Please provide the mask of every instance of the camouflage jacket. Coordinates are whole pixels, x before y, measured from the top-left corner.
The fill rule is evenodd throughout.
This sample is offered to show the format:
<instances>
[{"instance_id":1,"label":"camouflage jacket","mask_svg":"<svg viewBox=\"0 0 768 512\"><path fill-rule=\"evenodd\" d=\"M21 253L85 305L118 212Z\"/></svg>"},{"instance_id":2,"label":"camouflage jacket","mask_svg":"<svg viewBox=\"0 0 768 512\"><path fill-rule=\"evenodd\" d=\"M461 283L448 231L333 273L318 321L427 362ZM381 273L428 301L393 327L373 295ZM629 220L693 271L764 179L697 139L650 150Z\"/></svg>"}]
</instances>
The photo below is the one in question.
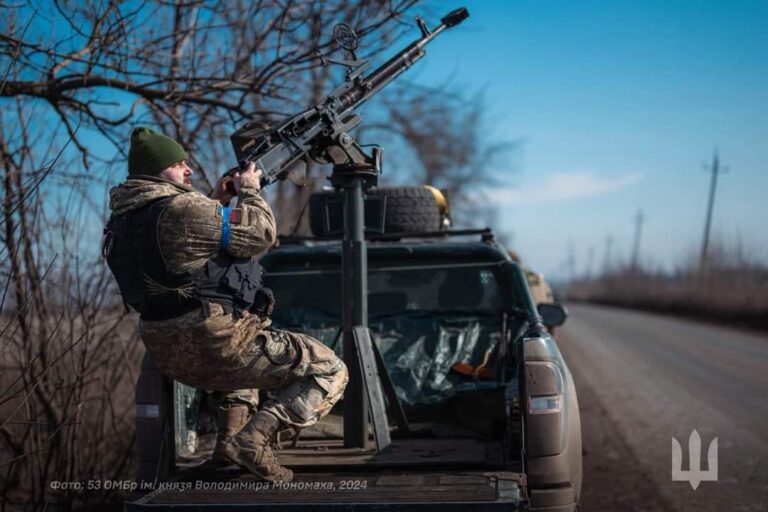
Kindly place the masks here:
<instances>
[{"instance_id":1,"label":"camouflage jacket","mask_svg":"<svg viewBox=\"0 0 768 512\"><path fill-rule=\"evenodd\" d=\"M119 215L141 207L160 198L173 197L158 219L158 235L160 251L168 270L180 274L200 268L220 251L224 211L219 201L208 197L190 187L151 176L134 176L110 190L110 207L113 215ZM231 215L229 242L226 252L235 257L253 257L268 249L276 240L276 228L274 216L267 202L259 195L255 178L245 178L236 206Z\"/></svg>"}]
</instances>

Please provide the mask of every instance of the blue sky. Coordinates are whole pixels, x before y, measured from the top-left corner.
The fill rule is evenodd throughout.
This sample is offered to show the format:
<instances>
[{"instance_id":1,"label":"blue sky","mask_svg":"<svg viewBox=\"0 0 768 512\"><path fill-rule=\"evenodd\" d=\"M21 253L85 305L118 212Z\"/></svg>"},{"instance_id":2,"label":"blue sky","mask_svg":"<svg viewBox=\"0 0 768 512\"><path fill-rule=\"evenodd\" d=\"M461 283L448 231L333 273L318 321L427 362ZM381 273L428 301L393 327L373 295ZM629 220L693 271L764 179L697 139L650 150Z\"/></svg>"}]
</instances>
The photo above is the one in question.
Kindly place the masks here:
<instances>
[{"instance_id":1,"label":"blue sky","mask_svg":"<svg viewBox=\"0 0 768 512\"><path fill-rule=\"evenodd\" d=\"M573 248L577 272L586 271L591 250L594 270L602 266L607 235L613 235L613 258L628 258L632 248L633 218L641 207L648 220L643 227L640 259L650 266L670 268L700 248L710 176L702 166L711 160L716 145L729 172L721 177L715 208L712 237L732 245L739 240L754 257L768 261L768 201L764 197L768 189L768 1L577 1L466 1L471 16L464 24L435 40L409 79L419 82L440 84L450 80L473 91L484 90L489 112L488 130L494 138L522 140L522 148L506 167L495 171L506 185L489 193L500 209L497 229L510 233L513 245L532 266L556 278L566 276L569 243ZM439 2L435 10L439 15L461 4Z\"/></svg>"}]
</instances>

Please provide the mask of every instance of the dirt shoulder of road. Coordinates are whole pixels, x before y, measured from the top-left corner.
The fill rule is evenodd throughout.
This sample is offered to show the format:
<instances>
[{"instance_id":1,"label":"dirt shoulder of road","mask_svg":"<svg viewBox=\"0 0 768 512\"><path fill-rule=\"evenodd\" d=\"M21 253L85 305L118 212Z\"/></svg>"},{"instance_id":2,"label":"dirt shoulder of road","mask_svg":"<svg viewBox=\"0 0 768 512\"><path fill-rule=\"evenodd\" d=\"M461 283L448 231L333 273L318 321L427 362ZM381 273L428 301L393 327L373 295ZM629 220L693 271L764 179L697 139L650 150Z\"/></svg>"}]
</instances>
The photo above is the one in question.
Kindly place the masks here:
<instances>
[{"instance_id":1,"label":"dirt shoulder of road","mask_svg":"<svg viewBox=\"0 0 768 512\"><path fill-rule=\"evenodd\" d=\"M675 510L658 492L651 478L641 470L641 465L634 455L629 445L619 434L620 430L592 389L581 376L578 368L571 367L579 401L583 444L583 469L584 473L580 508L581 512L671 512ZM564 354L567 361L568 357L565 349Z\"/></svg>"},{"instance_id":2,"label":"dirt shoulder of road","mask_svg":"<svg viewBox=\"0 0 768 512\"><path fill-rule=\"evenodd\" d=\"M765 334L741 332L732 328L616 308L573 303L571 319L557 334L558 344L568 365L579 395L584 447L584 510L607 511L611 510L738 511L768 511L768 485L765 470L768 459L768 441L765 437L765 419L768 415L768 404L764 399L768 385L768 338ZM717 477L700 485L672 478L672 439L690 440L693 430L699 432L703 443L697 460L690 445L683 448L682 470L695 474L694 464L700 469L709 468L707 447L716 437L719 441Z\"/></svg>"},{"instance_id":3,"label":"dirt shoulder of road","mask_svg":"<svg viewBox=\"0 0 768 512\"><path fill-rule=\"evenodd\" d=\"M720 326L726 326L750 332L764 333L768 332L768 312L747 312L741 313L732 311L704 310L693 305L679 304L672 304L656 301L630 300L620 300L604 297L584 298L568 296L568 302L600 305L654 313L666 316L684 319L693 320Z\"/></svg>"},{"instance_id":4,"label":"dirt shoulder of road","mask_svg":"<svg viewBox=\"0 0 768 512\"><path fill-rule=\"evenodd\" d=\"M568 300L623 307L672 315L737 327L768 331L768 266L751 262L734 253L728 258L714 259L703 269L695 262L672 273L653 272L640 268L622 268L596 277L573 280L560 290Z\"/></svg>"}]
</instances>

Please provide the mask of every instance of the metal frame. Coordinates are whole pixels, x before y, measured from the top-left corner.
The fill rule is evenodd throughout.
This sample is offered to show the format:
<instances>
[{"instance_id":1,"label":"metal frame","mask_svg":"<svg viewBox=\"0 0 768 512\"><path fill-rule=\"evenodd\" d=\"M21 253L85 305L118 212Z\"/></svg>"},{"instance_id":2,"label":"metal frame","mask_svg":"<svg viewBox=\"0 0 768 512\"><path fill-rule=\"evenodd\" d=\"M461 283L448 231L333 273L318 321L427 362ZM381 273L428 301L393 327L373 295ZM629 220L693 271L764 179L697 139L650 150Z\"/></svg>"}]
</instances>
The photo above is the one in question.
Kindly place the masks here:
<instances>
[{"instance_id":1,"label":"metal frame","mask_svg":"<svg viewBox=\"0 0 768 512\"><path fill-rule=\"evenodd\" d=\"M364 221L364 189L377 185L380 159L375 156L369 161L336 165L331 176L332 185L343 193L344 203L343 213L342 272L342 323L343 355L350 374L350 381L345 391L344 410L344 442L346 447L367 448L367 428L369 413L373 427L376 449L378 453L391 443L388 421L371 335L368 329L367 276L367 251Z\"/></svg>"},{"instance_id":2,"label":"metal frame","mask_svg":"<svg viewBox=\"0 0 768 512\"><path fill-rule=\"evenodd\" d=\"M416 233L402 233L366 234L365 240L374 241L399 241L403 239L416 239L445 238L474 235L481 235L481 241L486 242L495 242L495 235L490 228L480 228L476 229L448 230ZM306 242L329 241L333 241L343 239L343 234L333 234L335 235L320 236L279 235L278 238L281 244L298 244Z\"/></svg>"}]
</instances>

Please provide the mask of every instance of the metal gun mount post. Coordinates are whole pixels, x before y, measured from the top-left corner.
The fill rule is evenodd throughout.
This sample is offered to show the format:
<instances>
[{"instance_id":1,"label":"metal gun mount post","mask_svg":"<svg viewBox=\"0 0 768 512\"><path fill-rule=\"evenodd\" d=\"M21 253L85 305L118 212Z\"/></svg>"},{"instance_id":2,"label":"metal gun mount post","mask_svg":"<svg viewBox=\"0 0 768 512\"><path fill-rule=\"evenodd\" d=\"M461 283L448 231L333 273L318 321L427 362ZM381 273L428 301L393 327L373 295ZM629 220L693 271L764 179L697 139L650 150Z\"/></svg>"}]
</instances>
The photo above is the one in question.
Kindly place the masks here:
<instances>
[{"instance_id":1,"label":"metal gun mount post","mask_svg":"<svg viewBox=\"0 0 768 512\"><path fill-rule=\"evenodd\" d=\"M381 451L391 443L387 415L374 350L373 341L368 329L367 284L367 251L364 233L364 190L377 184L379 171L377 162L372 165L368 163L354 163L335 165L331 177L331 183L338 190L342 190L344 198L344 233L342 249L342 310L343 358L350 373L350 380L344 394L344 447L367 448L367 441L369 412L373 427L374 438L377 451Z\"/></svg>"}]
</instances>

